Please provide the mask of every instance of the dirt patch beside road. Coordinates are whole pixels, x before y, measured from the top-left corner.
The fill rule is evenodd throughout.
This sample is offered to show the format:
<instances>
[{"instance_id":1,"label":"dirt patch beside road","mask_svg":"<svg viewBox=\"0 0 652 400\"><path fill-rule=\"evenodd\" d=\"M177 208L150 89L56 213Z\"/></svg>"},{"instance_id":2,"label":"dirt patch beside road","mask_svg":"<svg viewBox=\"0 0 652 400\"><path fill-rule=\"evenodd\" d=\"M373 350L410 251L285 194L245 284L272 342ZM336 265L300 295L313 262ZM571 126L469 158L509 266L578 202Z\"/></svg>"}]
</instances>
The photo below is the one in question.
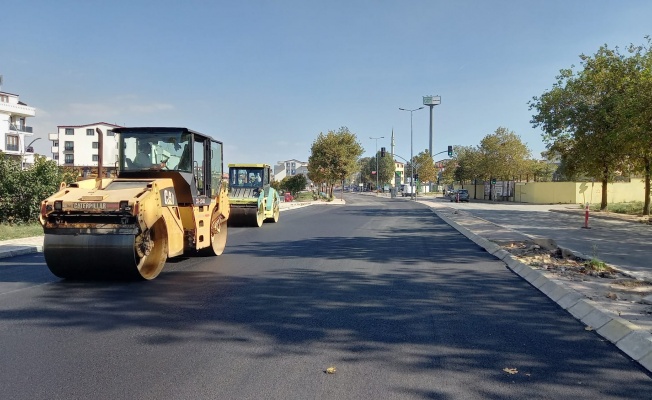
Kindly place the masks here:
<instances>
[{"instance_id":1,"label":"dirt patch beside road","mask_svg":"<svg viewBox=\"0 0 652 400\"><path fill-rule=\"evenodd\" d=\"M533 241L517 241L497 243L503 248L523 263L546 274L550 278L562 283L601 305L606 309L652 332L652 283L635 278L623 271L595 259L587 259L578 257L571 252L557 247L553 242L548 240L544 246Z\"/></svg>"}]
</instances>

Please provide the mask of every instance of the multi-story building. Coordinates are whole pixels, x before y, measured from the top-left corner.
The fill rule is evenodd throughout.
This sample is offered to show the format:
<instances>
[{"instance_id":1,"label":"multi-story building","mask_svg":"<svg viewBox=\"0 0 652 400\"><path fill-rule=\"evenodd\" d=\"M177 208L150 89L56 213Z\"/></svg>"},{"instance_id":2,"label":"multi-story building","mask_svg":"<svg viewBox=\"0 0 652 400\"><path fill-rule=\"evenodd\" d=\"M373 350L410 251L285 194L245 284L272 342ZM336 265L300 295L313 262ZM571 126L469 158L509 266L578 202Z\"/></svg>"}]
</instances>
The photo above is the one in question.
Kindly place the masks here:
<instances>
[{"instance_id":1,"label":"multi-story building","mask_svg":"<svg viewBox=\"0 0 652 400\"><path fill-rule=\"evenodd\" d=\"M35 116L35 109L20 101L18 95L0 91L0 150L8 155L17 159L24 165L33 164L33 150L30 146L33 141L27 142L33 134L32 127L26 126L26 118Z\"/></svg>"},{"instance_id":2,"label":"multi-story building","mask_svg":"<svg viewBox=\"0 0 652 400\"><path fill-rule=\"evenodd\" d=\"M307 178L308 172L308 163L306 162L299 161L295 159L290 159L292 160L280 161L274 166L274 181L280 181L284 178L300 174L304 174Z\"/></svg>"},{"instance_id":3,"label":"multi-story building","mask_svg":"<svg viewBox=\"0 0 652 400\"><path fill-rule=\"evenodd\" d=\"M121 126L102 122L98 122L93 124L83 125L66 125L58 126L58 133L49 133L49 139L52 143L52 157L59 165L77 168L86 173L90 173L94 169L98 168L99 152L99 139L95 128L99 128L103 134L103 167L107 174L115 172L119 155L118 148L118 139L112 130Z\"/></svg>"}]
</instances>

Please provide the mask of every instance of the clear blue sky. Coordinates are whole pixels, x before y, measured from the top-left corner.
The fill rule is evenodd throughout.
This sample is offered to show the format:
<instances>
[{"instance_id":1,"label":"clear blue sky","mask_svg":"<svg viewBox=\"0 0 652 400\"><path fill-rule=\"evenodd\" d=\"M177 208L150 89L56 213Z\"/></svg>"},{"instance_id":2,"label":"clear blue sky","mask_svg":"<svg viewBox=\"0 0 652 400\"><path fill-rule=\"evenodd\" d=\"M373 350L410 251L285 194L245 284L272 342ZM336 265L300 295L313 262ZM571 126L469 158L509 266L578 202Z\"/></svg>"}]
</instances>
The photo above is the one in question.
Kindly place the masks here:
<instances>
[{"instance_id":1,"label":"clear blue sky","mask_svg":"<svg viewBox=\"0 0 652 400\"><path fill-rule=\"evenodd\" d=\"M551 88L560 69L579 64L579 54L594 54L602 43L613 47L644 43L644 36L652 34L652 1L514 0L510 1L420 0L165 1L42 1L22 0L3 5L3 26L0 44L0 72L4 77L3 91L19 94L22 101L37 108L37 116L27 121L44 140L59 125L79 125L103 121L126 126L183 126L208 134L225 143L225 162L275 162L292 158L307 161L311 144L319 133L345 126L358 136L369 157L376 151L372 137L385 136L377 144L388 148L392 128L396 136L396 153L408 159L410 153L410 114L397 109L421 107L423 95L441 95L442 103L434 109L434 152L445 150L447 145L474 145L501 125L517 133L537 157L544 148L540 131L531 127L527 101ZM414 113L414 154L428 148L428 107ZM37 152L49 154L50 141L40 140L34 144Z\"/></svg>"}]
</instances>

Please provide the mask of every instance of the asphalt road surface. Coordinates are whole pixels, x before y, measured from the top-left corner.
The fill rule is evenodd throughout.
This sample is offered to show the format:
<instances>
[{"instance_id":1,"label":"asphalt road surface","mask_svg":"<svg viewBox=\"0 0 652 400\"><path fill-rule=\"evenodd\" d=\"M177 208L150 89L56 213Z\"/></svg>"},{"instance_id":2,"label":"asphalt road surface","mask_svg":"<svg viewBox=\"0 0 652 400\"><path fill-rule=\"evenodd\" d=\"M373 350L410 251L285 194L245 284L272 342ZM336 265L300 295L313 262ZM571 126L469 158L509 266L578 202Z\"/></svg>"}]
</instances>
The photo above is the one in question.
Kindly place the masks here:
<instances>
[{"instance_id":1,"label":"asphalt road surface","mask_svg":"<svg viewBox=\"0 0 652 400\"><path fill-rule=\"evenodd\" d=\"M652 378L648 373L509 270L430 212L427 207L410 201L349 194L346 206L314 206L283 212L279 224L266 224L261 228L231 228L225 254L216 258L183 258L169 261L161 275L154 281L129 283L90 283L62 281L50 275L40 254L0 260L0 397L8 399L564 399L649 399L652 395ZM333 375L325 372L330 367L337 369Z\"/></svg>"}]
</instances>

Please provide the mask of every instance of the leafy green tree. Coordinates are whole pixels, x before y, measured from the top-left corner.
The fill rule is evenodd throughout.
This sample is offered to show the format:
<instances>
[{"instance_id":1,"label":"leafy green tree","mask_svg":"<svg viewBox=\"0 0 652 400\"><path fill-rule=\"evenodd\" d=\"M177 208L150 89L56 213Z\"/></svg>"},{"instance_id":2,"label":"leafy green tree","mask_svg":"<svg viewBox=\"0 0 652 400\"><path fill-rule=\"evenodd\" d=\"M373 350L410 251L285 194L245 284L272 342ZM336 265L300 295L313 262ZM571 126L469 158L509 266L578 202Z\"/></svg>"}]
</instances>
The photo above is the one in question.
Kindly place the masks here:
<instances>
[{"instance_id":1,"label":"leafy green tree","mask_svg":"<svg viewBox=\"0 0 652 400\"><path fill-rule=\"evenodd\" d=\"M443 160L443 170L441 174L440 182L445 185L452 185L456 180L455 176L457 167L458 167L458 163L456 159L452 158L452 159Z\"/></svg>"},{"instance_id":2,"label":"leafy green tree","mask_svg":"<svg viewBox=\"0 0 652 400\"><path fill-rule=\"evenodd\" d=\"M462 186L463 186L465 182L472 182L483 175L481 168L481 153L476 147L470 146L454 146L454 158L457 163L457 167L454 172L454 180L459 181Z\"/></svg>"},{"instance_id":3,"label":"leafy green tree","mask_svg":"<svg viewBox=\"0 0 652 400\"><path fill-rule=\"evenodd\" d=\"M498 127L494 133L486 136L482 139L478 149L480 157L476 169L478 176L486 180L492 178L507 180L512 179L519 174L519 172L527 169L528 161L531 153L527 146L521 141L520 137L513 132L503 127Z\"/></svg>"},{"instance_id":4,"label":"leafy green tree","mask_svg":"<svg viewBox=\"0 0 652 400\"><path fill-rule=\"evenodd\" d=\"M34 164L27 169L22 169L19 160L13 159L3 154L0 154L0 195L0 222L28 222L37 220L40 210L40 202L59 190L61 182L68 184L74 182L76 177L74 174L58 167L54 161L49 161L44 157L36 155Z\"/></svg>"},{"instance_id":5,"label":"leafy green tree","mask_svg":"<svg viewBox=\"0 0 652 400\"><path fill-rule=\"evenodd\" d=\"M545 160L529 160L529 164L527 168L523 173L527 175L527 181L531 177L533 181L545 182L549 182L553 180L553 176L557 169L557 167L555 164Z\"/></svg>"},{"instance_id":6,"label":"leafy green tree","mask_svg":"<svg viewBox=\"0 0 652 400\"><path fill-rule=\"evenodd\" d=\"M427 149L422 152L418 153L414 158L415 170L418 174L420 182L435 182L437 179L437 170L435 167L434 162L428 150Z\"/></svg>"},{"instance_id":7,"label":"leafy green tree","mask_svg":"<svg viewBox=\"0 0 652 400\"><path fill-rule=\"evenodd\" d=\"M530 109L535 111L532 121L533 126L543 129L543 138L551 152L559 155L569 175L586 174L600 180L602 184L601 210L607 209L607 184L613 180L615 171L624 167L628 151L626 109L628 90L627 79L628 61L617 49L613 50L604 45L592 56L580 55L583 70L563 69L552 88L530 102Z\"/></svg>"},{"instance_id":8,"label":"leafy green tree","mask_svg":"<svg viewBox=\"0 0 652 400\"><path fill-rule=\"evenodd\" d=\"M301 174L297 174L289 177L285 177L282 182L283 182L283 189L289 191L292 195L296 197L296 196L300 191L305 190L307 183L307 179L305 175Z\"/></svg>"},{"instance_id":9,"label":"leafy green tree","mask_svg":"<svg viewBox=\"0 0 652 400\"><path fill-rule=\"evenodd\" d=\"M378 183L381 187L391 182L391 180L394 176L395 166L394 162L389 154L386 154L385 157L381 157L381 153L379 150L374 157L370 157L365 171L369 171L369 182L371 182L373 186L376 186L376 175L372 175L370 171L376 171L376 160L378 160Z\"/></svg>"},{"instance_id":10,"label":"leafy green tree","mask_svg":"<svg viewBox=\"0 0 652 400\"><path fill-rule=\"evenodd\" d=\"M370 168L372 157L363 157L358 160L358 170L360 174L360 183L366 186L372 179L371 173L372 169ZM375 176L373 180L375 183ZM374 164L375 167L375 161Z\"/></svg>"},{"instance_id":11,"label":"leafy green tree","mask_svg":"<svg viewBox=\"0 0 652 400\"><path fill-rule=\"evenodd\" d=\"M629 161L634 172L642 173L645 181L643 215L650 215L650 185L652 170L652 38L648 36L646 45L638 46L630 45L628 50L631 55L624 60L627 78L624 82L625 94L621 108L625 125L625 142L628 146Z\"/></svg>"},{"instance_id":12,"label":"leafy green tree","mask_svg":"<svg viewBox=\"0 0 652 400\"><path fill-rule=\"evenodd\" d=\"M337 182L342 182L358 168L358 158L363 153L363 149L355 134L351 133L347 127L342 127L337 131L330 131L326 134L320 133L311 146L311 153L308 167L309 177L312 181L327 184L329 188L329 196L332 197L333 185Z\"/></svg>"}]
</instances>

